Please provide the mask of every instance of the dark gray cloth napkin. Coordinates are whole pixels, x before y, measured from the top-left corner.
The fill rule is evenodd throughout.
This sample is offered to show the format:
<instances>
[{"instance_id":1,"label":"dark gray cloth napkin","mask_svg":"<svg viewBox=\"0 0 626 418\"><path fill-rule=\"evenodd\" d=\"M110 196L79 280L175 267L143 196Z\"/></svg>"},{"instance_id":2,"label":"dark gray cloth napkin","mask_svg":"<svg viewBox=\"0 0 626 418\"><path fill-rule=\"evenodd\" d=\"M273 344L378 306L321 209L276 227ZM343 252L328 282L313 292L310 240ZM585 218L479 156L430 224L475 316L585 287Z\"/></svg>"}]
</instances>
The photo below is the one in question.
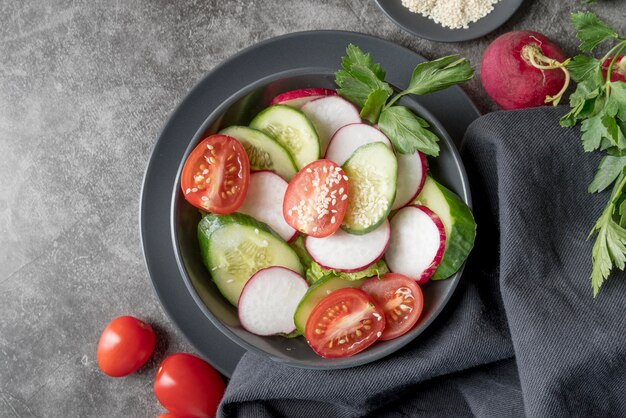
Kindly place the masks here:
<instances>
[{"instance_id":1,"label":"dark gray cloth napkin","mask_svg":"<svg viewBox=\"0 0 626 418\"><path fill-rule=\"evenodd\" d=\"M460 284L448 306L428 330L402 351L369 365L346 370L314 371L289 368L248 352L240 362L229 385L219 412L224 417L350 417L477 416L481 417L626 416L626 277L619 273L604 286L597 300L593 298L589 280L592 242L585 239L609 196L587 194L586 189L599 162L599 156L582 152L579 129L563 129L557 124L564 108L545 108L490 113L475 121L467 130L462 154L470 180L478 229L477 243Z\"/></svg>"}]
</instances>

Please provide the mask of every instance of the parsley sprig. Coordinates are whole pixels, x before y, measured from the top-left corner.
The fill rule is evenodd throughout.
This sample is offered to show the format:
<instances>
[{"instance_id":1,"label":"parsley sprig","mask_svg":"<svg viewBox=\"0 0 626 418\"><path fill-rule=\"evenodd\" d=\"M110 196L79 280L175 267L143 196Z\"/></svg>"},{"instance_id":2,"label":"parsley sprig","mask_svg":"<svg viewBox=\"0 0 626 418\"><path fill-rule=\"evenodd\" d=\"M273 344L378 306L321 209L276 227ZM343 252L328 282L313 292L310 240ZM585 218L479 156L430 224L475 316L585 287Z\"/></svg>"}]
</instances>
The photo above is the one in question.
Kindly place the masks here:
<instances>
[{"instance_id":1,"label":"parsley sprig","mask_svg":"<svg viewBox=\"0 0 626 418\"><path fill-rule=\"evenodd\" d=\"M626 197L623 192L626 185L626 83L619 81L611 81L611 73L621 54L626 48L626 38L620 36L617 32L591 12L579 12L571 15L573 25L577 30L577 37L581 42L578 49L588 53L604 43L617 41L600 60L587 55L577 55L566 65L572 78L577 84L576 90L570 97L571 111L562 117L560 122L563 127L571 127L580 123L582 134L581 138L583 147L586 152L600 150L606 152L588 189L589 193L598 193L613 185L609 201L590 233L590 237L597 235L592 252L592 264L591 283L595 297L614 268L624 270L626 263ZM612 56L605 77L602 71L602 64Z\"/></svg>"},{"instance_id":2,"label":"parsley sprig","mask_svg":"<svg viewBox=\"0 0 626 418\"><path fill-rule=\"evenodd\" d=\"M386 73L379 64L375 64L370 54L365 52L351 43L346 49L347 56L342 59L342 69L335 74L339 94L361 108L361 117L373 124L377 123L382 132L389 138L398 153L409 154L419 151L431 156L439 156L439 138L429 129L429 124L406 107L395 105L396 101L408 94L420 95L435 92L471 79L475 74L468 61L456 55L448 56L418 64L413 71L408 87L393 96L394 90L385 80Z\"/></svg>"}]
</instances>

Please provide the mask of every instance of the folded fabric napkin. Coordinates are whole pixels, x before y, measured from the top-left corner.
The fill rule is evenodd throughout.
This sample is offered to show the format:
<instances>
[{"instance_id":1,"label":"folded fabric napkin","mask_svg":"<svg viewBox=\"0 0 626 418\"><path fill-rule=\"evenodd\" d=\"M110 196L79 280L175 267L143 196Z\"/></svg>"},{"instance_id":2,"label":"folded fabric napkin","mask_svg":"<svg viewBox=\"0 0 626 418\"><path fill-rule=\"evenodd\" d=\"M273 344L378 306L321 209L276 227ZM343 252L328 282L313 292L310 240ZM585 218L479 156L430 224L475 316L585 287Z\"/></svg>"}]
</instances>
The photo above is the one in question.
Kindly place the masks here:
<instances>
[{"instance_id":1,"label":"folded fabric napkin","mask_svg":"<svg viewBox=\"0 0 626 418\"><path fill-rule=\"evenodd\" d=\"M592 242L585 239L607 200L607 195L590 195L585 191L599 162L599 156L582 152L579 129L562 129L557 123L565 108L541 108L487 114L474 122L466 133L462 153L470 181L478 230L477 242L455 295L435 322L408 347L384 359L368 365L347 370L315 371L292 368L248 352L241 360L231 380L219 412L222 417L339 417L478 416L483 417L626 416L626 276L618 274L606 283L595 300L589 282Z\"/></svg>"}]
</instances>

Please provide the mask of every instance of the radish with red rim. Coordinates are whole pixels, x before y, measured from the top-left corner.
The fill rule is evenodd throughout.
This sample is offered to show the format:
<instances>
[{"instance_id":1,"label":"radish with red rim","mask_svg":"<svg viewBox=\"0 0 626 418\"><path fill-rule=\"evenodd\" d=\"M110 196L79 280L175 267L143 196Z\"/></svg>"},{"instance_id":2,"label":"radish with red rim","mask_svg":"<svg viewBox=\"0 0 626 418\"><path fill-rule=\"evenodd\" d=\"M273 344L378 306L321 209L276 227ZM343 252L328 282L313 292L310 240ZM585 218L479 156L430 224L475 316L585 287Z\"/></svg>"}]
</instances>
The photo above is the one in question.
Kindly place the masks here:
<instances>
[{"instance_id":1,"label":"radish with red rim","mask_svg":"<svg viewBox=\"0 0 626 418\"><path fill-rule=\"evenodd\" d=\"M246 214L266 224L283 239L288 242L294 239L297 235L297 231L286 222L283 216L283 202L288 183L278 175L269 171L259 171L251 174L248 192L239 212Z\"/></svg>"},{"instance_id":2,"label":"radish with red rim","mask_svg":"<svg viewBox=\"0 0 626 418\"><path fill-rule=\"evenodd\" d=\"M391 208L393 210L403 207L410 203L421 191L426 179L427 167L426 156L417 150L414 154L404 154L396 153L398 168L398 173L396 194L394 202Z\"/></svg>"},{"instance_id":3,"label":"radish with red rim","mask_svg":"<svg viewBox=\"0 0 626 418\"><path fill-rule=\"evenodd\" d=\"M495 39L487 48L484 53L481 66L481 77L482 83L488 95L503 109L508 110L540 106L549 103L557 104L565 92L569 83L570 76L568 71L565 67L569 61L563 51L548 38L539 33L530 31L516 31L504 34Z\"/></svg>"},{"instance_id":4,"label":"radish with red rim","mask_svg":"<svg viewBox=\"0 0 626 418\"><path fill-rule=\"evenodd\" d=\"M318 135L321 154L324 154L332 136L342 127L346 125L361 122L360 113L358 109L350 102L338 96L330 96L314 100L302 106L301 110L312 123Z\"/></svg>"},{"instance_id":5,"label":"radish with red rim","mask_svg":"<svg viewBox=\"0 0 626 418\"><path fill-rule=\"evenodd\" d=\"M327 148L325 158L335 162L339 165L343 165L357 149L363 145L376 142L382 142L391 149L391 144L388 138L377 128L363 123L354 123L343 126L333 135Z\"/></svg>"},{"instance_id":6,"label":"radish with red rim","mask_svg":"<svg viewBox=\"0 0 626 418\"><path fill-rule=\"evenodd\" d=\"M437 268L443 256L445 249L446 235L444 227L438 216L429 209L423 206L408 206L399 210L391 220L391 238L385 256L385 261L392 272L402 274L413 279L422 284L429 280Z\"/></svg>"},{"instance_id":7,"label":"radish with red rim","mask_svg":"<svg viewBox=\"0 0 626 418\"><path fill-rule=\"evenodd\" d=\"M304 89L292 90L277 95L271 102L270 105L280 104L300 109L305 104L311 101L328 96L335 96L338 94L334 90L322 88L308 88Z\"/></svg>"},{"instance_id":8,"label":"radish with red rim","mask_svg":"<svg viewBox=\"0 0 626 418\"><path fill-rule=\"evenodd\" d=\"M391 230L389 223L386 219L382 224L372 231L363 235L353 235L340 229L332 235L324 238L317 238L309 236L305 239L305 248L314 260L324 268L344 272L353 272L365 269L373 264L382 257L389 243Z\"/></svg>"},{"instance_id":9,"label":"radish with red rim","mask_svg":"<svg viewBox=\"0 0 626 418\"><path fill-rule=\"evenodd\" d=\"M295 330L294 315L300 301L309 287L305 279L297 273L284 267L274 267L263 269L254 274L246 284L239 299L238 312L241 325L248 331L257 335L264 336L280 334L290 334Z\"/></svg>"}]
</instances>

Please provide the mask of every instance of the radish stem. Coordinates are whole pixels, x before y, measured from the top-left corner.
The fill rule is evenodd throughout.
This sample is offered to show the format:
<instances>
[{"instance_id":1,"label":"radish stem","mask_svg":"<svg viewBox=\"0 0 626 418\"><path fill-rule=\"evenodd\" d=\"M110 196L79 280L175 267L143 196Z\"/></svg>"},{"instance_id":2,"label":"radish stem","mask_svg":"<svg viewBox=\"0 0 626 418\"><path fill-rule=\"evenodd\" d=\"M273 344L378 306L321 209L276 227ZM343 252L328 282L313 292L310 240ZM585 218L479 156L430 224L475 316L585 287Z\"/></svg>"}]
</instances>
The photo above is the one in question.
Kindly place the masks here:
<instances>
[{"instance_id":1,"label":"radish stem","mask_svg":"<svg viewBox=\"0 0 626 418\"><path fill-rule=\"evenodd\" d=\"M522 57L532 66L542 71L546 70L561 69L566 77L562 89L554 96L546 96L545 103L549 103L552 102L554 106L558 105L560 100L566 91L571 79L569 71L566 69L566 65L569 63L569 59L562 62L555 60L544 55L540 47L537 44L531 43L523 46L521 53Z\"/></svg>"}]
</instances>

